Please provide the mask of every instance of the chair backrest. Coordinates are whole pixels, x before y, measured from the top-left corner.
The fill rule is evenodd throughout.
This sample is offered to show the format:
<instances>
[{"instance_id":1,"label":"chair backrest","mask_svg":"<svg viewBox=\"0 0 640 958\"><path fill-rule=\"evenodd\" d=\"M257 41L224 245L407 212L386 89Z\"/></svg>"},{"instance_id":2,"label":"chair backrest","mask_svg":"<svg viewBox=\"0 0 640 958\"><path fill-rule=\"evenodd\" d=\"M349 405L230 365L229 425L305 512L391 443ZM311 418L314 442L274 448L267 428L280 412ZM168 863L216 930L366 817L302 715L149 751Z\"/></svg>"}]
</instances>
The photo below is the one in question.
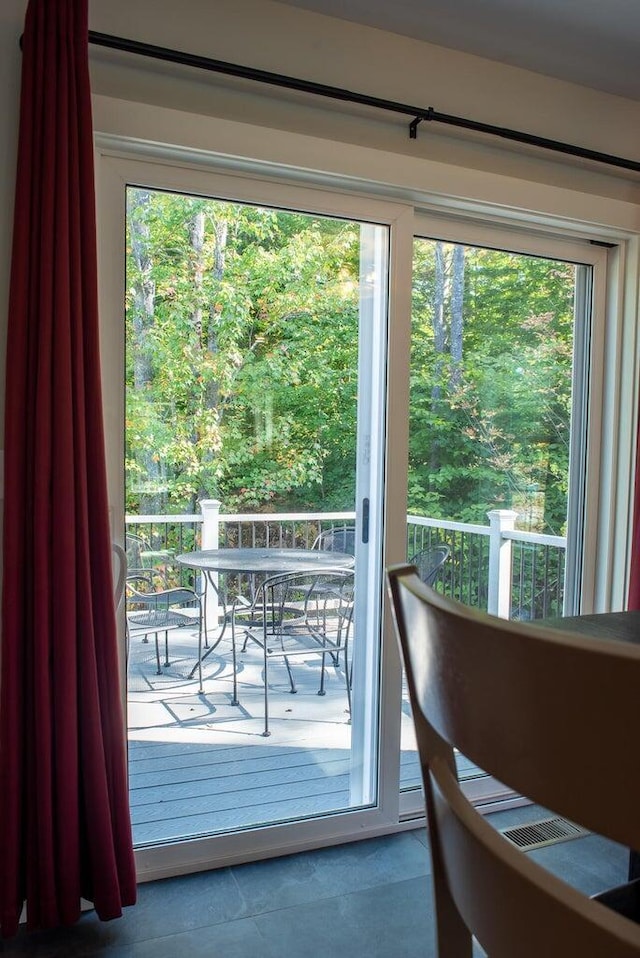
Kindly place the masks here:
<instances>
[{"instance_id":1,"label":"chair backrest","mask_svg":"<svg viewBox=\"0 0 640 958\"><path fill-rule=\"evenodd\" d=\"M405 664L425 788L433 870L439 956L471 958L471 932L492 958L504 956L562 958L570 955L615 958L640 954L640 927L556 879L505 839L469 804L457 782L453 746L500 781L556 813L627 846L640 849L640 764L629 757L629 736L635 732L640 681L640 647L496 619L448 599L422 583L413 567L397 566L387 572L394 615Z\"/></svg>"},{"instance_id":2,"label":"chair backrest","mask_svg":"<svg viewBox=\"0 0 640 958\"><path fill-rule=\"evenodd\" d=\"M273 575L263 580L257 591L257 605L269 610L267 617L272 625L287 627L300 621L304 632L313 619L322 620L325 626L329 622L334 630L338 628L343 638L348 636L353 616L354 570L338 567L312 571L292 572Z\"/></svg>"},{"instance_id":3,"label":"chair backrest","mask_svg":"<svg viewBox=\"0 0 640 958\"><path fill-rule=\"evenodd\" d=\"M355 543L356 529L352 526L345 526L324 531L319 534L313 544L312 548L324 551L342 552L351 555L355 555Z\"/></svg>"},{"instance_id":4,"label":"chair backrest","mask_svg":"<svg viewBox=\"0 0 640 958\"><path fill-rule=\"evenodd\" d=\"M142 552L148 548L147 544L144 538L136 534L127 532L125 538L125 546L127 561L129 569L141 569L144 565L142 557Z\"/></svg>"},{"instance_id":5,"label":"chair backrest","mask_svg":"<svg viewBox=\"0 0 640 958\"><path fill-rule=\"evenodd\" d=\"M441 568L449 557L451 550L449 546L445 544L440 544L431 548L423 550L417 553L409 560L409 564L416 567L419 577L425 584L429 585L433 584Z\"/></svg>"},{"instance_id":6,"label":"chair backrest","mask_svg":"<svg viewBox=\"0 0 640 958\"><path fill-rule=\"evenodd\" d=\"M118 543L112 543L114 580L114 604L117 611L123 598L125 583L127 572L127 559L125 551Z\"/></svg>"}]
</instances>

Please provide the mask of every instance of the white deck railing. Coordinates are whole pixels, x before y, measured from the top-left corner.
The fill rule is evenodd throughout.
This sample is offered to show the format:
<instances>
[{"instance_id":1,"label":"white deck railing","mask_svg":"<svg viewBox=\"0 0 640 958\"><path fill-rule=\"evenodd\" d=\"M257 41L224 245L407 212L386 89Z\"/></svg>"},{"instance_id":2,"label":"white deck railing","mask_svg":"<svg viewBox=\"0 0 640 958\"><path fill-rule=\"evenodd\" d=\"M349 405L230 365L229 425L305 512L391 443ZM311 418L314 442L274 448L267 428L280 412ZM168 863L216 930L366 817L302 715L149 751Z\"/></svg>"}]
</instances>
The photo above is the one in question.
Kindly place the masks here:
<instances>
[{"instance_id":1,"label":"white deck railing","mask_svg":"<svg viewBox=\"0 0 640 958\"><path fill-rule=\"evenodd\" d=\"M443 568L441 587L447 593L505 618L512 616L534 618L540 615L561 614L564 588L564 568L566 538L516 530L515 525L518 514L510 510L495 509L488 512L489 524L484 525L413 515L407 516L408 536L408 557L436 542L446 541L452 549L451 561ZM142 533L155 548L171 546L178 552L225 546L311 547L319 531L355 521L355 512L253 513L222 514L218 500L204 500L199 513L179 515L130 515L126 517L127 527Z\"/></svg>"}]
</instances>

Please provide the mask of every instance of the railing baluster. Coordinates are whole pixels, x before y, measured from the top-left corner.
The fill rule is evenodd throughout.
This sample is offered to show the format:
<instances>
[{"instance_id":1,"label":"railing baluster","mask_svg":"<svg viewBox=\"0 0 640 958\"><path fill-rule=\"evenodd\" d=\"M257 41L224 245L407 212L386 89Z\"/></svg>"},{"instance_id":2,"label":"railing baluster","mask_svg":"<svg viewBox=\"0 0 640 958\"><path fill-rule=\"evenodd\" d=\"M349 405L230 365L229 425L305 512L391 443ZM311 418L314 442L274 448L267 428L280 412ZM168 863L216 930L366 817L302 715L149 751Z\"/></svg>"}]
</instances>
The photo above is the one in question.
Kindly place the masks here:
<instances>
[{"instance_id":1,"label":"railing baluster","mask_svg":"<svg viewBox=\"0 0 640 958\"><path fill-rule=\"evenodd\" d=\"M471 605L486 609L489 586L489 527L426 517L408 516L407 557L444 541L451 547L451 555L438 581L439 590ZM532 617L562 613L564 581L565 542L563 538L513 530L502 530L501 540L509 539L513 545L510 575L513 608ZM219 516L219 545L225 547L270 546L310 548L320 532L345 529L354 522L354 513L286 513L267 518L259 514ZM151 551L171 550L175 554L203 547L202 515L126 516L126 530L148 541ZM168 573L182 581L183 569L169 562Z\"/></svg>"}]
</instances>

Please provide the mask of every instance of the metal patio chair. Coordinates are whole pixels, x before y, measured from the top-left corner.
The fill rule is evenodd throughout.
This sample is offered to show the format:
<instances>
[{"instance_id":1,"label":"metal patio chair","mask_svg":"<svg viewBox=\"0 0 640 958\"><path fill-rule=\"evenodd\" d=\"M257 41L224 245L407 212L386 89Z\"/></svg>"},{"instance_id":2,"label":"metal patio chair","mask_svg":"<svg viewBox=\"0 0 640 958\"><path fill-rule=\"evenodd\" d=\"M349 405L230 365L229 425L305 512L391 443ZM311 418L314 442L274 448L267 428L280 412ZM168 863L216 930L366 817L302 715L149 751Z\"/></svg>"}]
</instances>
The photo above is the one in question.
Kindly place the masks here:
<instances>
[{"instance_id":1,"label":"metal patio chair","mask_svg":"<svg viewBox=\"0 0 640 958\"><path fill-rule=\"evenodd\" d=\"M351 555L355 555L355 544L356 530L355 526L345 526L322 531L316 538L313 543L312 548L327 551L341 552Z\"/></svg>"},{"instance_id":2,"label":"metal patio chair","mask_svg":"<svg viewBox=\"0 0 640 958\"><path fill-rule=\"evenodd\" d=\"M337 552L355 556L356 530L356 526L343 526L333 528L320 532L312 544L312 549L329 552ZM315 591L317 595L322 592L322 586L318 586Z\"/></svg>"},{"instance_id":3,"label":"metal patio chair","mask_svg":"<svg viewBox=\"0 0 640 958\"><path fill-rule=\"evenodd\" d=\"M117 613L123 598L127 571L127 559L125 551L118 543L112 543L113 574L114 594L114 606Z\"/></svg>"},{"instance_id":4,"label":"metal patio chair","mask_svg":"<svg viewBox=\"0 0 640 958\"><path fill-rule=\"evenodd\" d=\"M125 587L126 603L126 624L128 641L133 636L142 636L143 641L148 641L148 635L154 635L157 673L162 674L159 636L164 633L164 667L170 667L168 631L186 627L197 628L197 661L189 676L190 679L198 670L199 692L203 691L202 679L203 635L206 627L203 595L188 586L162 589L155 588L155 570L135 570L127 574Z\"/></svg>"},{"instance_id":5,"label":"metal patio chair","mask_svg":"<svg viewBox=\"0 0 640 958\"><path fill-rule=\"evenodd\" d=\"M138 534L127 532L125 536L125 549L128 568L130 572L153 569L157 575L162 577L166 584L166 566L171 563L174 557L174 551L170 549L154 549L146 538Z\"/></svg>"},{"instance_id":6,"label":"metal patio chair","mask_svg":"<svg viewBox=\"0 0 640 958\"><path fill-rule=\"evenodd\" d=\"M351 708L351 694L348 660L350 635L353 615L354 574L352 569L336 568L312 572L289 573L269 577L258 586L254 601L249 609L236 604L231 612L231 630L234 671L234 690L232 704L239 704L237 685L236 658L236 645L241 635L244 639L243 651L248 643L258 645L263 654L264 704L264 736L269 736L269 662L275 658L284 659L292 695L297 691L290 660L303 656L318 655L322 659L318 695L325 695L326 657L330 657L337 670L342 656L349 712Z\"/></svg>"},{"instance_id":7,"label":"metal patio chair","mask_svg":"<svg viewBox=\"0 0 640 958\"><path fill-rule=\"evenodd\" d=\"M433 585L441 568L449 557L451 550L449 546L445 544L439 544L439 545L419 551L409 560L409 564L416 567L419 576L423 583L427 585Z\"/></svg>"}]
</instances>

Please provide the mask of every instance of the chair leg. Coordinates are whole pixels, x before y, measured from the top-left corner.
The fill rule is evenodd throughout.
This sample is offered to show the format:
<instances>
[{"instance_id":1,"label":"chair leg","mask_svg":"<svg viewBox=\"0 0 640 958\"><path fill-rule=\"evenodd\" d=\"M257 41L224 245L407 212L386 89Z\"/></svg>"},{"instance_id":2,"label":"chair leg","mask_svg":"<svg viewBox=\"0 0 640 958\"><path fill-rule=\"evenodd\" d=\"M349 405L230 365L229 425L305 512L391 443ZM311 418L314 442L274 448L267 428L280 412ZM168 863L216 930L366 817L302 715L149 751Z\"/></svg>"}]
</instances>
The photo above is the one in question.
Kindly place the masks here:
<instances>
[{"instance_id":1,"label":"chair leg","mask_svg":"<svg viewBox=\"0 0 640 958\"><path fill-rule=\"evenodd\" d=\"M324 686L325 686L325 654L323 653L321 657L321 679L320 686L317 693L320 696L324 696L326 693Z\"/></svg>"},{"instance_id":2,"label":"chair leg","mask_svg":"<svg viewBox=\"0 0 640 958\"><path fill-rule=\"evenodd\" d=\"M344 661L345 679L347 694L348 703L349 721L351 721L351 677L350 673L347 658L346 649L345 647Z\"/></svg>"},{"instance_id":3,"label":"chair leg","mask_svg":"<svg viewBox=\"0 0 640 958\"><path fill-rule=\"evenodd\" d=\"M206 597L206 589L200 601L200 628L204 630L204 642L205 648L209 649L207 614L206 610L207 606Z\"/></svg>"},{"instance_id":4,"label":"chair leg","mask_svg":"<svg viewBox=\"0 0 640 958\"><path fill-rule=\"evenodd\" d=\"M232 645L233 684L233 696L231 701L231 705L238 706L239 702L237 691L237 662L236 641L234 624L232 619L231 641Z\"/></svg>"},{"instance_id":5,"label":"chair leg","mask_svg":"<svg viewBox=\"0 0 640 958\"><path fill-rule=\"evenodd\" d=\"M284 634L281 630L280 637L280 643L283 654L284 661L287 669L289 679L290 687L290 694L296 694L297 690L288 658L285 653L284 638Z\"/></svg>"},{"instance_id":6,"label":"chair leg","mask_svg":"<svg viewBox=\"0 0 640 958\"><path fill-rule=\"evenodd\" d=\"M288 658L285 654L284 661L287 669L290 685L290 694L297 694L297 689L293 675Z\"/></svg>"},{"instance_id":7,"label":"chair leg","mask_svg":"<svg viewBox=\"0 0 640 958\"><path fill-rule=\"evenodd\" d=\"M165 630L164 637L165 635L165 661L164 663L165 667L169 667L170 663L169 661L168 640L168 630Z\"/></svg>"},{"instance_id":8,"label":"chair leg","mask_svg":"<svg viewBox=\"0 0 640 958\"><path fill-rule=\"evenodd\" d=\"M158 636L158 632L154 633L155 643L156 660L157 666L157 670L156 674L161 676L162 670L160 661L159 640Z\"/></svg>"},{"instance_id":9,"label":"chair leg","mask_svg":"<svg viewBox=\"0 0 640 958\"><path fill-rule=\"evenodd\" d=\"M263 665L264 685L264 704L265 726L262 735L268 738L271 734L269 727L268 696L268 660L266 640L266 628L263 638L263 653L264 661Z\"/></svg>"},{"instance_id":10,"label":"chair leg","mask_svg":"<svg viewBox=\"0 0 640 958\"><path fill-rule=\"evenodd\" d=\"M199 688L199 693L203 694L202 662L202 653L203 631L203 619L201 614L199 622L198 643L198 666Z\"/></svg>"}]
</instances>

